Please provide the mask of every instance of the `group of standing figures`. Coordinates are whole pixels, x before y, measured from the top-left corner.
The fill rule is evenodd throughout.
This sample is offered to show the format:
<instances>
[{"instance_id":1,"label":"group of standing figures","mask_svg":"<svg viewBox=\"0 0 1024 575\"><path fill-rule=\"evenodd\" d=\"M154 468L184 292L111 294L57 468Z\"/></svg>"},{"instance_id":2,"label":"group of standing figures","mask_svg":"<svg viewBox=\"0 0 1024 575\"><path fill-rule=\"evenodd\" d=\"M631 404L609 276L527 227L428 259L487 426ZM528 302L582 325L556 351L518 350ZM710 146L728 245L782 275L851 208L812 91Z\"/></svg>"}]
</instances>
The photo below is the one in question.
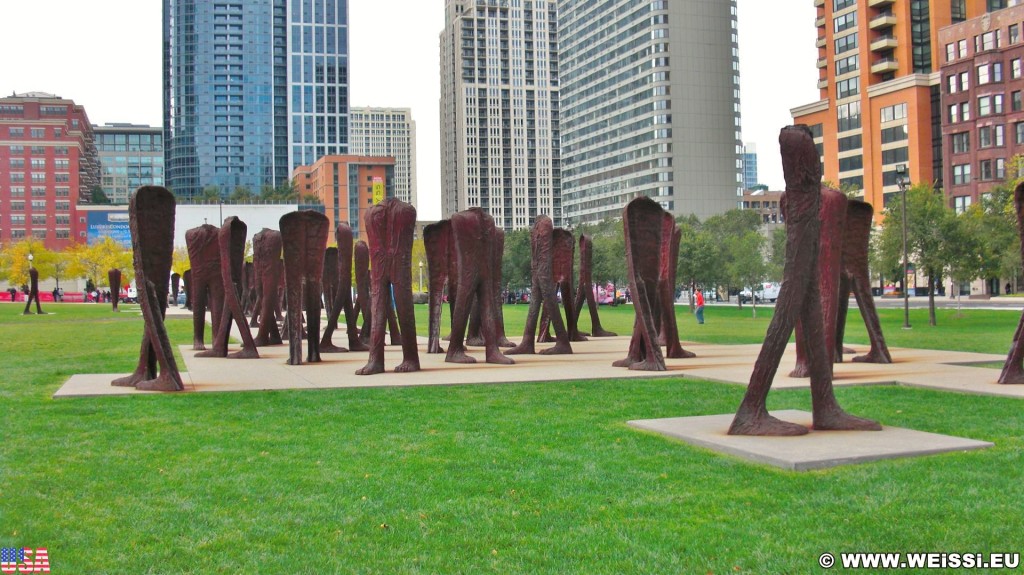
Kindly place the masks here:
<instances>
[{"instance_id":1,"label":"group of standing figures","mask_svg":"<svg viewBox=\"0 0 1024 575\"><path fill-rule=\"evenodd\" d=\"M194 316L194 347L208 357L256 358L260 346L289 342L289 365L303 363L302 338L308 333L305 362L320 362L322 352L348 351L330 341L344 312L350 351L368 351L369 359L356 375L382 373L386 326L404 354L396 372L419 371L411 279L415 208L394 198L368 208L363 215L367 241L354 243L350 226L340 223L334 233L338 248L326 248L330 225L325 215L311 211L292 212L280 218L280 231L265 229L253 236L254 260L251 272L242 261L247 227L232 216L219 228L205 224L185 234L193 269L184 275ZM787 188L781 205L787 222L786 260L781 291L744 398L728 433L747 435L793 435L807 433L807 428L773 418L766 410L766 398L792 331L796 330L797 364L790 376L810 378L814 429L878 430L878 423L848 414L837 404L832 387L832 364L842 360L846 313L850 294L855 296L870 338L870 351L852 361L892 363L868 287L868 237L873 214L871 206L821 186L820 161L808 129L797 126L783 129L779 139ZM446 362L474 363L465 346L484 346L487 363L512 364L511 355L536 353L535 341L555 341L540 354L571 354L573 342L614 334L602 329L591 289L591 238L579 237L580 275L575 291L572 281L576 242L570 232L554 228L548 216L538 216L531 230L532 294L523 338L516 346L505 335L500 288L504 235L484 209L472 208L425 228L423 237L430 269L428 353L446 353ZM672 216L653 200L641 196L623 210L627 265L636 316L627 356L614 364L634 370L665 371L665 358L695 357L680 345L673 300L680 234ZM140 187L129 204L135 275L146 325L137 370L112 384L167 391L183 389L164 326L174 230L174 197L163 187ZM1024 318L998 382L1024 383ZM447 353L441 346L441 312L446 289L451 313L451 330ZM242 349L229 355L226 345L232 321L242 334ZM582 334L576 325L584 303L589 304L593 334ZM1014 192L1024 252L1024 183ZM204 348L205 309L211 310L214 337L210 351ZM327 305L327 328L320 337L321 300ZM355 260L357 300L351 300L351 267ZM258 334L253 338L244 314L248 307ZM565 310L564 321L556 300L560 291ZM288 312L281 332L282 307ZM356 327L359 312L363 317L362 329Z\"/></svg>"},{"instance_id":2,"label":"group of standing figures","mask_svg":"<svg viewBox=\"0 0 1024 575\"><path fill-rule=\"evenodd\" d=\"M355 372L358 376L384 372L385 331L390 331L392 344L401 345L403 357L395 372L410 372L420 370L411 284L411 258L416 212L413 206L392 198L364 210L365 241L354 242L351 227L341 222L334 231L337 247L328 247L329 219L316 211L291 212L280 219L280 230L263 229L252 237L253 263L243 261L248 227L235 216L228 217L220 228L207 224L186 231L186 243L192 268L184 273L188 306L193 312L193 346L198 356L236 359L259 358L258 347L288 342L290 365L321 362L321 353L368 351L368 362ZM575 324L584 302L588 302L596 336L616 335L601 328L591 289L590 238L580 237L581 282L573 297L572 275L575 245L570 232L553 228L548 217L539 217L533 231L534 297L522 344L515 346L505 337L500 298L503 233L483 210L475 207L424 229L430 276L430 336L427 353L440 353L441 302L447 289L452 321L447 362L471 363L464 345L485 345L488 363L514 363L499 347L513 347L506 354L533 353L538 320L543 342L549 322L555 329L556 346L540 353L572 353L570 341L585 341ZM183 389L163 323L166 312L174 223L174 198L167 189L151 186L138 189L129 203L135 270L146 325L138 370L131 376L112 382L142 389L171 391ZM343 312L349 347L336 346L332 340ZM228 342L233 324L242 338L241 350L229 353ZM568 331L557 306L556 286L563 292ZM207 310L211 318L213 337L208 350L204 337ZM327 312L327 327L320 336L322 302ZM351 294L353 260L355 264L357 298Z\"/></svg>"}]
</instances>

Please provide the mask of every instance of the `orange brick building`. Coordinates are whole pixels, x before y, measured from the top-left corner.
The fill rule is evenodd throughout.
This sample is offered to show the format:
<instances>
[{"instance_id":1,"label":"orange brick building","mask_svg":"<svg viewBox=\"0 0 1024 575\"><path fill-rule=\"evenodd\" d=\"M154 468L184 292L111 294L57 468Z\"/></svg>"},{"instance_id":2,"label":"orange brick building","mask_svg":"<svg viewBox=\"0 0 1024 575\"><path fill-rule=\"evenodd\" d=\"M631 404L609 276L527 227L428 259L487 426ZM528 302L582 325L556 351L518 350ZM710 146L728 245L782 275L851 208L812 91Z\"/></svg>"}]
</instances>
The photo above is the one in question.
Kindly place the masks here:
<instances>
[{"instance_id":1,"label":"orange brick building","mask_svg":"<svg viewBox=\"0 0 1024 575\"><path fill-rule=\"evenodd\" d=\"M305 196L314 195L324 204L326 214L330 220L332 233L338 222L347 222L352 228L354 237L360 238L362 227L362 212L376 201L394 195L395 159L391 157L377 157L342 155L326 155L310 166L299 166L293 172L292 176L301 195Z\"/></svg>"},{"instance_id":2,"label":"orange brick building","mask_svg":"<svg viewBox=\"0 0 1024 575\"><path fill-rule=\"evenodd\" d=\"M812 0L817 8L819 88L821 100L790 110L795 122L810 125L822 158L824 179L843 187L862 190L863 198L875 206L877 212L898 193L896 166L904 164L911 183L928 182L943 189L942 142L939 65L945 52L937 37L940 29L1006 6L1008 0Z\"/></svg>"}]
</instances>

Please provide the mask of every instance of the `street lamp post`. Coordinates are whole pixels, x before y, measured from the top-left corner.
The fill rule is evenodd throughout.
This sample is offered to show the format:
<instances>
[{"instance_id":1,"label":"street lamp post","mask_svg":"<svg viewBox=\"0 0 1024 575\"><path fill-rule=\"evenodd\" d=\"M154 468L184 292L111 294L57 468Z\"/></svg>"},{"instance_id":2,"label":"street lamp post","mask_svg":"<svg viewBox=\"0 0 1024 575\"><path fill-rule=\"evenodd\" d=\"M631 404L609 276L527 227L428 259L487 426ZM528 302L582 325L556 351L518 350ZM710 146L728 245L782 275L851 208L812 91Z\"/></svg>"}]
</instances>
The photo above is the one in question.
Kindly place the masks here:
<instances>
[{"instance_id":1,"label":"street lamp post","mask_svg":"<svg viewBox=\"0 0 1024 575\"><path fill-rule=\"evenodd\" d=\"M904 309L904 322L903 329L912 329L909 320L909 288L907 279L908 271L907 232L907 214L906 195L907 187L909 182L906 176L906 164L899 164L895 167L897 176L896 181L901 193L902 209L902 248L903 258L902 271L903 277L902 281L903 285Z\"/></svg>"}]
</instances>

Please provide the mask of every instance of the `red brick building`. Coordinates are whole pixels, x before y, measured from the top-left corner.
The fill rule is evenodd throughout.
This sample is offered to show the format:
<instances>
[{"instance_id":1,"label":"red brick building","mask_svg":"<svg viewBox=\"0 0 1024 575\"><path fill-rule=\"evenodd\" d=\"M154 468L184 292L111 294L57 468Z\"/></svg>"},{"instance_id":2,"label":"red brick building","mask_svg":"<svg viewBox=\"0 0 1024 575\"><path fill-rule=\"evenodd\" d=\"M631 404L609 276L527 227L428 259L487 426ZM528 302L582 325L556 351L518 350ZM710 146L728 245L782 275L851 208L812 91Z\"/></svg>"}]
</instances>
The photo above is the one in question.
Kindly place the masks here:
<instances>
[{"instance_id":1,"label":"red brick building","mask_svg":"<svg viewBox=\"0 0 1024 575\"><path fill-rule=\"evenodd\" d=\"M1013 157L1024 152L1024 75L1022 69L1024 52L1024 5L1018 5L986 14L942 29L938 36L941 59L941 102L945 189L951 206L960 212L979 200L980 196L1005 180Z\"/></svg>"},{"instance_id":2,"label":"red brick building","mask_svg":"<svg viewBox=\"0 0 1024 575\"><path fill-rule=\"evenodd\" d=\"M310 166L299 166L291 174L301 196L314 196L322 202L331 225L332 235L337 223L343 221L349 223L356 238L360 236L362 228L362 211L374 203L375 185L377 189L378 200L394 196L395 158L345 155L326 155Z\"/></svg>"},{"instance_id":3,"label":"red brick building","mask_svg":"<svg viewBox=\"0 0 1024 575\"><path fill-rule=\"evenodd\" d=\"M0 99L0 244L32 237L39 239L51 250L62 250L72 242L85 241L86 221L77 211L78 202L88 203L92 188L99 184L99 161L92 128L84 108L70 100L44 93L33 92Z\"/></svg>"}]
</instances>

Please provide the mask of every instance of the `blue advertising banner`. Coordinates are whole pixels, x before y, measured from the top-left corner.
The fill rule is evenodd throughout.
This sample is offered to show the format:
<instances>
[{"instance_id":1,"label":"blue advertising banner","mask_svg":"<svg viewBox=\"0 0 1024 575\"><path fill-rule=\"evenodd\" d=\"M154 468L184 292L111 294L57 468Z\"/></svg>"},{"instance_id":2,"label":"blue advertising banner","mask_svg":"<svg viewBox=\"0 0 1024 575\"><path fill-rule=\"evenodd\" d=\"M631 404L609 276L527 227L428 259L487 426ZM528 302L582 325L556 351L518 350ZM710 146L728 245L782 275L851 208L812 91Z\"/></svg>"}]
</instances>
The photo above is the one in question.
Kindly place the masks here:
<instances>
[{"instance_id":1,"label":"blue advertising banner","mask_svg":"<svg viewBox=\"0 0 1024 575\"><path fill-rule=\"evenodd\" d=\"M131 249L131 237L129 225L129 215L127 211L89 211L87 219L87 243L92 243L108 236L127 249Z\"/></svg>"}]
</instances>

